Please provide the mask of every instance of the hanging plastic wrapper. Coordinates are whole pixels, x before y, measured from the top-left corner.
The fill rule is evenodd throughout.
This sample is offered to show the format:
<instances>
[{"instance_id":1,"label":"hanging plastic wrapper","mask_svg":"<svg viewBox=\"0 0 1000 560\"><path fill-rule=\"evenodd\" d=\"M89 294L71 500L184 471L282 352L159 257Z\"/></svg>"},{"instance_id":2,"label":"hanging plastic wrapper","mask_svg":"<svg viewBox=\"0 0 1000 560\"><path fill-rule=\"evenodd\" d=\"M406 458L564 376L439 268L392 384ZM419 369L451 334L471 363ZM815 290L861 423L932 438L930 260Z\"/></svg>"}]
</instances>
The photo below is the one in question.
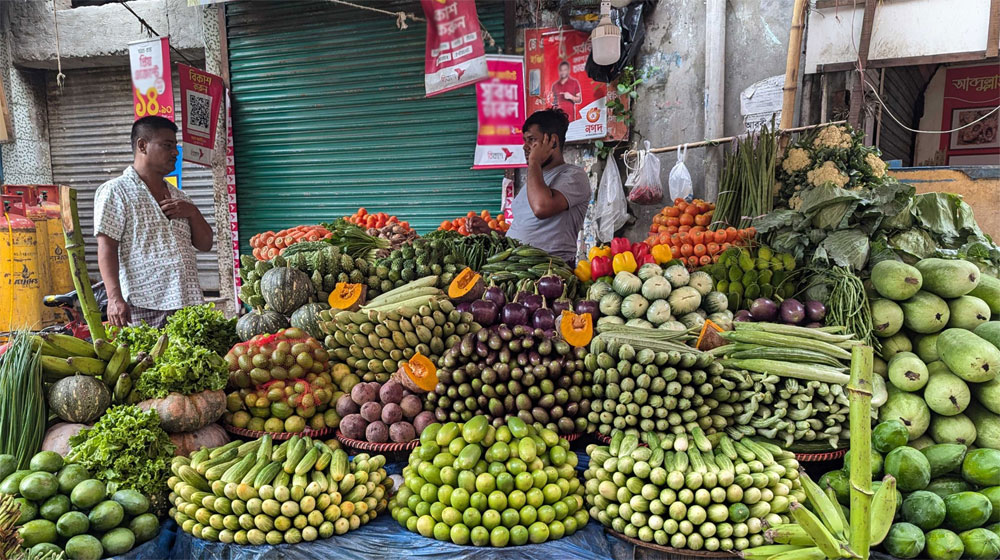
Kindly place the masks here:
<instances>
[{"instance_id":1,"label":"hanging plastic wrapper","mask_svg":"<svg viewBox=\"0 0 1000 560\"><path fill-rule=\"evenodd\" d=\"M661 203L663 196L662 184L660 178L660 165L658 157L653 154L649 153L650 147L649 141L645 141L646 152L646 156L642 159L635 187L629 193L628 200L637 204L647 205Z\"/></svg>"},{"instance_id":2,"label":"hanging plastic wrapper","mask_svg":"<svg viewBox=\"0 0 1000 560\"><path fill-rule=\"evenodd\" d=\"M690 174L684 162L686 155L687 146L685 145L677 150L678 156L677 162L671 170L669 175L668 182L669 190L671 199L675 200L680 198L690 202L693 197L693 186Z\"/></svg>"},{"instance_id":3,"label":"hanging plastic wrapper","mask_svg":"<svg viewBox=\"0 0 1000 560\"><path fill-rule=\"evenodd\" d=\"M597 202L598 190L593 189L590 201L586 212L581 230L578 235L577 244L577 253L576 258L577 262L584 260L589 260L587 256L591 248L598 245Z\"/></svg>"},{"instance_id":4,"label":"hanging plastic wrapper","mask_svg":"<svg viewBox=\"0 0 1000 560\"><path fill-rule=\"evenodd\" d=\"M597 239L601 241L610 242L614 237L615 232L625 224L628 218L626 201L620 175L615 161L609 157L602 175L597 196L596 218L597 230Z\"/></svg>"}]
</instances>

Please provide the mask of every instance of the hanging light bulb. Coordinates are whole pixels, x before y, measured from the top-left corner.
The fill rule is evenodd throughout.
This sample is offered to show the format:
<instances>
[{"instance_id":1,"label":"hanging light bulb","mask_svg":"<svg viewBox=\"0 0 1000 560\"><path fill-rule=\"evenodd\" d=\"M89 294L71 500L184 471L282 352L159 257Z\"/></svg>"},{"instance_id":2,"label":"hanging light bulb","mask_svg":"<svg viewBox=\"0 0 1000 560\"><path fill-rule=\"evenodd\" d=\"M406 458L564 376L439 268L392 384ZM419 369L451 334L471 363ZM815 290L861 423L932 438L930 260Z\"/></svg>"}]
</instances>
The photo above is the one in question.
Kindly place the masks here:
<instances>
[{"instance_id":1,"label":"hanging light bulb","mask_svg":"<svg viewBox=\"0 0 1000 560\"><path fill-rule=\"evenodd\" d=\"M601 0L601 16L598 25L592 32L591 37L592 51L594 62L599 65L610 65L616 63L620 57L621 29L611 21L610 15L611 5L611 0Z\"/></svg>"}]
</instances>

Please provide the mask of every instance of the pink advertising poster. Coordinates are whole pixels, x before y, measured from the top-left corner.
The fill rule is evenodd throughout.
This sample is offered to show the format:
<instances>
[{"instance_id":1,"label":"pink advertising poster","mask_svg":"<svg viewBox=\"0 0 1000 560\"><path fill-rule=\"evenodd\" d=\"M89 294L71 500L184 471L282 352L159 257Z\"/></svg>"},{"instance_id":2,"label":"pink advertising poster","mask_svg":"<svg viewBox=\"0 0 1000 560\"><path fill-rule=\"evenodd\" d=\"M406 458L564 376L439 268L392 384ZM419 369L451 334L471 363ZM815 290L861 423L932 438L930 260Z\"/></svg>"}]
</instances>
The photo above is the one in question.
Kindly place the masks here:
<instances>
[{"instance_id":1,"label":"pink advertising poster","mask_svg":"<svg viewBox=\"0 0 1000 560\"><path fill-rule=\"evenodd\" d=\"M524 69L523 58L519 56L487 55L488 79L476 83L478 116L478 130L474 169L526 167L526 161L523 149L522 125L526 117L525 110Z\"/></svg>"}]
</instances>

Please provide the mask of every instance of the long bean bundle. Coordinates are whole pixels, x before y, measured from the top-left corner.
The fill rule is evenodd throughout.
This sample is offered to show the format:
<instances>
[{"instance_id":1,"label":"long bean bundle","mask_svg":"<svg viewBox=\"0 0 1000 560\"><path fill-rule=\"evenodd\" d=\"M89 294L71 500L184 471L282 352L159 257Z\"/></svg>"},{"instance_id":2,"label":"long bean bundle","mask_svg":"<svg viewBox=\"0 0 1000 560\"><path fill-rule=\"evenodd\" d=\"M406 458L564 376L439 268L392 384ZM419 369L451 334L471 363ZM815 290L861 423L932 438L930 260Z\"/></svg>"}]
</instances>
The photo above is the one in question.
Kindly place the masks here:
<instances>
[{"instance_id":1,"label":"long bean bundle","mask_svg":"<svg viewBox=\"0 0 1000 560\"><path fill-rule=\"evenodd\" d=\"M776 155L776 134L773 128L763 127L759 133L736 142L736 149L726 155L720 183L720 192L714 214L711 230L729 227L745 228L750 226L754 218L764 215L773 209Z\"/></svg>"},{"instance_id":2,"label":"long bean bundle","mask_svg":"<svg viewBox=\"0 0 1000 560\"><path fill-rule=\"evenodd\" d=\"M0 358L0 454L9 454L14 456L20 469L27 468L31 457L40 451L46 425L46 409L42 384L42 374L39 349L34 347L29 334L20 332L14 335L7 350Z\"/></svg>"},{"instance_id":3,"label":"long bean bundle","mask_svg":"<svg viewBox=\"0 0 1000 560\"><path fill-rule=\"evenodd\" d=\"M877 351L881 348L873 332L873 327L868 298L862 280L849 269L844 267L834 266L827 273L831 281L831 290L827 302L826 324L846 327L846 331L854 334L857 338Z\"/></svg>"}]
</instances>

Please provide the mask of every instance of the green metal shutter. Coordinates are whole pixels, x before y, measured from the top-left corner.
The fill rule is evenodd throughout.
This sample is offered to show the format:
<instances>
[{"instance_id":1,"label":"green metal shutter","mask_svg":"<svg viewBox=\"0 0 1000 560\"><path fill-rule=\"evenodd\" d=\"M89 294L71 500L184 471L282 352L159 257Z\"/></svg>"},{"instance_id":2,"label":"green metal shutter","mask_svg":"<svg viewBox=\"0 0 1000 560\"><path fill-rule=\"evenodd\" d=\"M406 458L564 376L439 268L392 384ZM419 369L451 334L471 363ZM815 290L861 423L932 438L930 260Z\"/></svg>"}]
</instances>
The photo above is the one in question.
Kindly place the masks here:
<instances>
[{"instance_id":1,"label":"green metal shutter","mask_svg":"<svg viewBox=\"0 0 1000 560\"><path fill-rule=\"evenodd\" d=\"M423 233L436 228L443 219L457 217L471 210L499 211L501 172L472 170L477 118L474 86L467 87L426 99L424 85L425 22L409 22L409 28L400 31L390 16L324 2L255 1L227 3L226 12L231 85L234 99L234 135L241 245L257 232L335 219L354 212L358 207L395 214ZM503 39L503 2L478 2L479 18L499 44ZM423 15L418 2L371 2L382 9Z\"/></svg>"}]
</instances>

